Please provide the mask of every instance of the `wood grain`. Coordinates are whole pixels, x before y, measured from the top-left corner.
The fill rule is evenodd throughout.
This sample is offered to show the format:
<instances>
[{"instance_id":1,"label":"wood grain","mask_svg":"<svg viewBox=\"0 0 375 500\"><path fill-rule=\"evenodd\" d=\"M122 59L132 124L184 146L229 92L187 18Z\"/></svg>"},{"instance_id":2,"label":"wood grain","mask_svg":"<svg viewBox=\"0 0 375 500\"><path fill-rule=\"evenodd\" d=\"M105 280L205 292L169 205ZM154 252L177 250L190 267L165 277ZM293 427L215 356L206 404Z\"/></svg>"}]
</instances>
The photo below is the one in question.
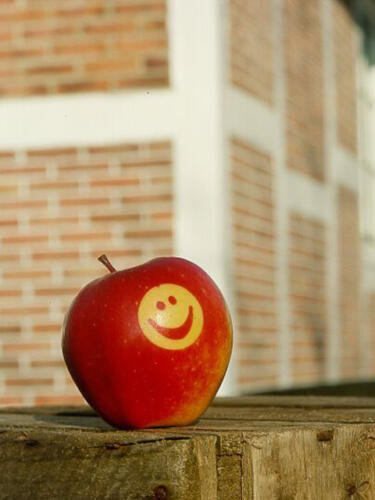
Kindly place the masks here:
<instances>
[{"instance_id":1,"label":"wood grain","mask_svg":"<svg viewBox=\"0 0 375 500\"><path fill-rule=\"evenodd\" d=\"M135 430L117 430L109 426L88 407L5 408L0 411L0 500L55 499L204 500L310 500L375 499L375 398L265 396L216 399L197 424L188 427Z\"/></svg>"}]
</instances>

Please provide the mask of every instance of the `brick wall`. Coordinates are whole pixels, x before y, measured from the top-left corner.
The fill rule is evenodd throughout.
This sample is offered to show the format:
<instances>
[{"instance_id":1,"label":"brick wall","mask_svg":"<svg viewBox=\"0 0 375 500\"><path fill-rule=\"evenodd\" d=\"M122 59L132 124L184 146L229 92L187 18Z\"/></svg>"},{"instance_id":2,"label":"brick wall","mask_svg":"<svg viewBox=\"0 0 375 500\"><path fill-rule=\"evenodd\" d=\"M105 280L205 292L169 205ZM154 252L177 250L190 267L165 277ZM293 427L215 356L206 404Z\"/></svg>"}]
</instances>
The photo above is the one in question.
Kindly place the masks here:
<instances>
[{"instance_id":1,"label":"brick wall","mask_svg":"<svg viewBox=\"0 0 375 500\"><path fill-rule=\"evenodd\" d=\"M96 258L105 251L117 268L125 268L160 255L169 255L173 253L172 230L172 191L171 146L169 142L118 144L107 146L95 146L0 152L0 242L2 250L0 256L1 281L0 292L0 404L75 402L80 400L62 361L60 330L64 313L80 287L106 271Z\"/></svg>"},{"instance_id":2,"label":"brick wall","mask_svg":"<svg viewBox=\"0 0 375 500\"><path fill-rule=\"evenodd\" d=\"M168 85L168 70L166 28L166 0L63 0L26 0L21 2L15 1L0 2L0 96L37 95L69 92L162 86Z\"/></svg>"},{"instance_id":3,"label":"brick wall","mask_svg":"<svg viewBox=\"0 0 375 500\"><path fill-rule=\"evenodd\" d=\"M171 146L170 142L124 143L108 146L92 145L76 148L0 151L0 404L71 402L81 400L66 373L60 351L60 327L65 309L79 288L93 278L107 271L95 259L105 251L117 267L126 267L173 251ZM288 219L288 254L289 290L287 315L289 320L290 358L293 383L315 382L324 372L327 326L326 230L320 210L320 221L276 205L273 155L285 140L286 165L278 165L285 176L288 168L300 172L327 201L334 190L325 182L324 129L327 111L324 107L322 0L284 0L279 11L271 0L230 0L228 7L230 86L240 90L244 99L256 99L267 106L254 106L261 124L262 109L268 116L275 111L275 124L285 117L285 128L265 153L249 140L230 137L231 206L233 246L233 277L238 345L240 390L249 391L279 383L280 330L278 310L287 305L277 296L275 212L281 209ZM161 86L168 86L167 0L6 0L0 3L0 95L4 101L9 97ZM337 202L340 336L339 376L352 377L359 373L360 279L359 269L358 202L356 193L340 187ZM337 143L357 156L355 91L355 28L340 0L332 0L333 52L335 63ZM286 102L279 108L273 98L276 76L274 71L276 19L283 26L283 61ZM251 137L251 126L247 135L243 122L238 125L242 137Z\"/></svg>"},{"instance_id":4,"label":"brick wall","mask_svg":"<svg viewBox=\"0 0 375 500\"><path fill-rule=\"evenodd\" d=\"M340 379L358 377L363 371L365 359L361 359L360 337L364 322L361 309L361 241L359 231L358 193L340 185L350 186L355 176L355 162L348 161L344 172L341 164L325 165L325 148L329 147L334 159L339 148L346 149L358 160L357 133L357 97L356 67L358 59L357 26L344 1L334 0L325 3L321 0L283 0L279 10L269 1L231 0L229 4L230 64L231 84L253 98L277 106L272 97L274 84L285 83L285 101L278 110L285 119L285 137L283 130L277 148L285 141L286 164L279 167L285 176L288 168L302 174L305 200L291 191L292 184L288 185L293 211L287 214L289 229L287 236L288 246L289 295L287 304L279 301L275 291L275 252L281 248L275 240L274 211L288 212L287 207L275 205L272 194L275 188L272 170L272 157L278 153L272 143L267 154L251 146L251 131L247 134L244 126L242 134L249 142L232 139L231 150L234 284L240 341L240 385L243 391L254 390L263 385L272 385L278 382L277 364L279 360L277 311L282 307L289 307L285 313L289 321L288 332L283 332L289 340L291 383L307 384L326 381L328 323L337 326L339 353L333 353L338 361L337 375ZM338 273L327 265L329 245L326 223L332 223L330 214L314 208L315 194L327 202L327 209L333 204L337 213L334 244L337 249ZM274 21L283 29L283 75L273 75L273 66L275 34ZM325 145L325 129L331 108L325 109L326 92L334 91L335 102L331 103L336 121L336 137L327 136L332 143ZM370 313L370 350L375 338L374 321ZM338 300L338 320L327 317ZM333 168L335 179L325 177L325 168ZM326 74L323 62L326 56L332 64ZM323 36L330 37L333 51L323 41ZM337 291L327 289L328 282L333 284L337 281ZM323 13L331 15L331 19L323 23ZM258 186L267 179L267 188ZM262 114L257 106L256 120ZM332 83L330 70L333 66L334 70ZM259 327L266 328L261 335ZM316 213L313 217L305 213Z\"/></svg>"},{"instance_id":5,"label":"brick wall","mask_svg":"<svg viewBox=\"0 0 375 500\"><path fill-rule=\"evenodd\" d=\"M360 365L360 329L361 325L360 314L360 246L358 220L358 194L344 187L340 187L338 193L338 221L339 275L340 309L341 353L340 357L342 377L353 378L359 375Z\"/></svg>"},{"instance_id":6,"label":"brick wall","mask_svg":"<svg viewBox=\"0 0 375 500\"><path fill-rule=\"evenodd\" d=\"M323 129L324 121L323 96L323 49L322 40L321 9L320 0L285 0L285 36L285 68L286 90L287 160L288 167L299 171L319 180L324 180L324 133Z\"/></svg>"},{"instance_id":7,"label":"brick wall","mask_svg":"<svg viewBox=\"0 0 375 500\"><path fill-rule=\"evenodd\" d=\"M292 374L293 383L311 383L324 379L327 330L327 322L326 299L327 295L326 284L326 238L324 225L319 221L291 212L289 219L290 234L289 239L289 281L291 320Z\"/></svg>"},{"instance_id":8,"label":"brick wall","mask_svg":"<svg viewBox=\"0 0 375 500\"><path fill-rule=\"evenodd\" d=\"M346 6L342 2L336 1L333 4L334 42L335 74L337 121L337 127L338 139L342 146L350 150L355 153L357 148L356 83L356 54L357 50L356 45L356 27Z\"/></svg>"},{"instance_id":9,"label":"brick wall","mask_svg":"<svg viewBox=\"0 0 375 500\"><path fill-rule=\"evenodd\" d=\"M236 304L237 331L238 345L240 350L239 375L240 388L244 390L254 390L263 386L271 386L276 383L278 372L278 323L275 284L275 229L273 191L273 170L270 156L242 140L233 137L231 144L232 209L233 231L234 284Z\"/></svg>"},{"instance_id":10,"label":"brick wall","mask_svg":"<svg viewBox=\"0 0 375 500\"><path fill-rule=\"evenodd\" d=\"M273 19L273 7L272 0L253 1L243 0L230 0L229 4L230 46L230 68L232 84L242 90L268 103L272 103L273 97L273 54L274 50L272 29Z\"/></svg>"}]
</instances>

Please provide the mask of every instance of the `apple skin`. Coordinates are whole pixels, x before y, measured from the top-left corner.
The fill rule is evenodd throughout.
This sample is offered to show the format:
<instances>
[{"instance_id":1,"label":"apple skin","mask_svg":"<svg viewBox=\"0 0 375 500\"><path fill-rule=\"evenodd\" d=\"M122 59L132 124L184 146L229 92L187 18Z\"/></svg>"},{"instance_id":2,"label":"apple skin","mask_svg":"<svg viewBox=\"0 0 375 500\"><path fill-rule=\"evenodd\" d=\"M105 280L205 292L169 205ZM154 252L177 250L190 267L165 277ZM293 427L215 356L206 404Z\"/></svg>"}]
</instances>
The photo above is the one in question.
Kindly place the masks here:
<instances>
[{"instance_id":1,"label":"apple skin","mask_svg":"<svg viewBox=\"0 0 375 500\"><path fill-rule=\"evenodd\" d=\"M211 278L201 268L187 260L175 257L164 257L154 259L142 265L121 271L114 271L91 282L80 290L66 314L62 330L62 349L66 364L73 379L86 400L105 421L118 428L139 428L188 425L196 421L209 405L220 386L228 365L232 348L232 324L229 312L222 294ZM161 347L150 341L140 326L138 311L143 298L148 291L163 284L172 284L185 289L196 298L200 305L203 323L198 338L185 348L173 349ZM173 316L174 304L164 304ZM199 316L194 308L193 325ZM155 311L150 311L150 317L157 317ZM152 300L148 307L156 308Z\"/></svg>"}]
</instances>

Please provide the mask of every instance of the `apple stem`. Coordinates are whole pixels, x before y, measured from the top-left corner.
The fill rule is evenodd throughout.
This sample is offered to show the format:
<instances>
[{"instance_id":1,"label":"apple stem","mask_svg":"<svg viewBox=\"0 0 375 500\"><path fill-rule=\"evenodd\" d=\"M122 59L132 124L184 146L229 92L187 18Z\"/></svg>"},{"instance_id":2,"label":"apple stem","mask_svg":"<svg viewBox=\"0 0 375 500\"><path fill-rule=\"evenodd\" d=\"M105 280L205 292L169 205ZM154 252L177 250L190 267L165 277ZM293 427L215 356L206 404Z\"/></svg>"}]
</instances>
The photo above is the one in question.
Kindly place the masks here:
<instances>
[{"instance_id":1,"label":"apple stem","mask_svg":"<svg viewBox=\"0 0 375 500\"><path fill-rule=\"evenodd\" d=\"M105 254L104 254L99 257L98 258L99 261L107 267L107 268L111 273L116 272L116 270L111 263Z\"/></svg>"}]
</instances>

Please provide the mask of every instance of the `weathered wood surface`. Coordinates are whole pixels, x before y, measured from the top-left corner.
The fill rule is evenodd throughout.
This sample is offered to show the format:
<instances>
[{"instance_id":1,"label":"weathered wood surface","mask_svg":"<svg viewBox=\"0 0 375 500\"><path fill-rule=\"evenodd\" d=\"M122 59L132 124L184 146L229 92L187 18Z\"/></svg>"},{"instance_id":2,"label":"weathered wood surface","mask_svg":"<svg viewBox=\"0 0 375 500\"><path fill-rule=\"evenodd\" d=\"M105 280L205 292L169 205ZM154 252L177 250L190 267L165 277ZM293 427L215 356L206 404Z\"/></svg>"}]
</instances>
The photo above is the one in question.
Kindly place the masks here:
<instances>
[{"instance_id":1,"label":"weathered wood surface","mask_svg":"<svg viewBox=\"0 0 375 500\"><path fill-rule=\"evenodd\" d=\"M293 500L375 499L375 398L258 396L238 398L218 398L195 425L182 428L151 429L139 431L121 431L111 428L90 409L73 407L9 408L0 410L0 499L118 499L141 500L161 499L178 500Z\"/></svg>"}]
</instances>

